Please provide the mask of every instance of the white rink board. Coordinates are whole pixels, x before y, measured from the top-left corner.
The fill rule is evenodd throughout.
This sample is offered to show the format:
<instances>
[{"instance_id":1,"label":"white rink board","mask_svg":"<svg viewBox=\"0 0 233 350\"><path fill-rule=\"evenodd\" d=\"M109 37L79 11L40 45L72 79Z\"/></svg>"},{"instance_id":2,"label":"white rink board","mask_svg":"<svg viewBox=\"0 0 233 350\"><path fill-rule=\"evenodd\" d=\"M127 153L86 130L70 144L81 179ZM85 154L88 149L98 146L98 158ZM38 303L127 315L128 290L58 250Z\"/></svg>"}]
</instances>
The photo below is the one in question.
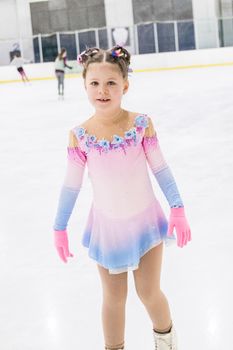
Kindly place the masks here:
<instances>
[{"instance_id":1,"label":"white rink board","mask_svg":"<svg viewBox=\"0 0 233 350\"><path fill-rule=\"evenodd\" d=\"M155 69L164 68L170 68L190 66L201 65L209 65L231 63L233 64L233 46L228 48L208 49L184 51L154 54L136 55L132 56L131 65L133 70ZM35 79L41 79L54 78L54 63L39 63L35 64L24 64L25 70L30 78ZM0 69L0 83L17 79L20 81L19 75L14 66L2 66ZM71 74L81 72L81 68L76 61L70 61L69 63L75 68L71 71L67 68L67 73Z\"/></svg>"}]
</instances>

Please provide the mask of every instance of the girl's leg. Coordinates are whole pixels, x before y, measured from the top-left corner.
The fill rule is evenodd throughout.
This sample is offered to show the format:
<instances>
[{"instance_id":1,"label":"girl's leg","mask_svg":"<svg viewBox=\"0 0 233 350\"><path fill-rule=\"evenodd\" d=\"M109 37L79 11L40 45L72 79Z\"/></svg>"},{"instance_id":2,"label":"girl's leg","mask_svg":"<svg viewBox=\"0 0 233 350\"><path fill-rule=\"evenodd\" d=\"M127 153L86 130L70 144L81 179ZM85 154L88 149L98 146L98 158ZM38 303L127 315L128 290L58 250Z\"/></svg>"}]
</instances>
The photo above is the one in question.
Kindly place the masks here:
<instances>
[{"instance_id":1,"label":"girl's leg","mask_svg":"<svg viewBox=\"0 0 233 350\"><path fill-rule=\"evenodd\" d=\"M60 96L61 92L60 88L61 82L60 75L58 74L57 73L58 87L58 93Z\"/></svg>"},{"instance_id":2,"label":"girl's leg","mask_svg":"<svg viewBox=\"0 0 233 350\"><path fill-rule=\"evenodd\" d=\"M29 83L29 80L27 76L26 75L25 71L23 69L22 73L22 77L24 77L26 82L26 79Z\"/></svg>"},{"instance_id":3,"label":"girl's leg","mask_svg":"<svg viewBox=\"0 0 233 350\"><path fill-rule=\"evenodd\" d=\"M58 85L58 94L60 95L61 94L60 87L61 83L60 72L56 72L56 76Z\"/></svg>"},{"instance_id":4,"label":"girl's leg","mask_svg":"<svg viewBox=\"0 0 233 350\"><path fill-rule=\"evenodd\" d=\"M58 78L58 94L61 95L61 75L59 75Z\"/></svg>"},{"instance_id":5,"label":"girl's leg","mask_svg":"<svg viewBox=\"0 0 233 350\"><path fill-rule=\"evenodd\" d=\"M106 349L123 349L124 347L125 318L125 307L127 296L127 272L118 274L109 274L108 270L97 264L99 272L102 285L103 296L102 313L103 330L104 334L105 342Z\"/></svg>"},{"instance_id":6,"label":"girl's leg","mask_svg":"<svg viewBox=\"0 0 233 350\"><path fill-rule=\"evenodd\" d=\"M168 303L166 298L160 288L160 280L162 259L163 247L163 242L157 246L153 248L141 258L140 264L138 269L134 271L134 278L136 290L139 297L147 310L151 320L153 324L153 329L160 332L168 332L170 329L172 324L170 312Z\"/></svg>"},{"instance_id":7,"label":"girl's leg","mask_svg":"<svg viewBox=\"0 0 233 350\"><path fill-rule=\"evenodd\" d=\"M26 81L24 76L23 71L20 71L19 73L23 82L25 83Z\"/></svg>"},{"instance_id":8,"label":"girl's leg","mask_svg":"<svg viewBox=\"0 0 233 350\"><path fill-rule=\"evenodd\" d=\"M64 73L61 73L61 81L60 79L61 85L61 94L64 95Z\"/></svg>"}]
</instances>

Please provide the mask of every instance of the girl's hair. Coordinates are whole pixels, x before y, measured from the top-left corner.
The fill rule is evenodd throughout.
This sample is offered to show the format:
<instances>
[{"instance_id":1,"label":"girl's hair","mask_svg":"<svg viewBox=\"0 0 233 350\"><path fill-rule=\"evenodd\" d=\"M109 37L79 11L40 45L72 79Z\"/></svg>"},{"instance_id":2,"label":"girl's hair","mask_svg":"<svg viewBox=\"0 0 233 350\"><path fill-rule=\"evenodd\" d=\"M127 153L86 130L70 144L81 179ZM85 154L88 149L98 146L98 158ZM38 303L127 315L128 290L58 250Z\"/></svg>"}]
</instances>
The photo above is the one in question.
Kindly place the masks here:
<instances>
[{"instance_id":1,"label":"girl's hair","mask_svg":"<svg viewBox=\"0 0 233 350\"><path fill-rule=\"evenodd\" d=\"M61 60L65 58L63 56L66 51L66 49L65 48L61 48L61 50L59 54L58 53L59 60Z\"/></svg>"},{"instance_id":2,"label":"girl's hair","mask_svg":"<svg viewBox=\"0 0 233 350\"><path fill-rule=\"evenodd\" d=\"M106 50L100 49L96 47L89 48L82 52L78 57L78 62L83 65L83 70L82 74L84 79L86 78L86 75L88 67L91 63L96 63L107 62L116 65L120 70L124 79L128 77L129 66L130 64L130 53L124 48L118 45L109 50Z\"/></svg>"}]
</instances>

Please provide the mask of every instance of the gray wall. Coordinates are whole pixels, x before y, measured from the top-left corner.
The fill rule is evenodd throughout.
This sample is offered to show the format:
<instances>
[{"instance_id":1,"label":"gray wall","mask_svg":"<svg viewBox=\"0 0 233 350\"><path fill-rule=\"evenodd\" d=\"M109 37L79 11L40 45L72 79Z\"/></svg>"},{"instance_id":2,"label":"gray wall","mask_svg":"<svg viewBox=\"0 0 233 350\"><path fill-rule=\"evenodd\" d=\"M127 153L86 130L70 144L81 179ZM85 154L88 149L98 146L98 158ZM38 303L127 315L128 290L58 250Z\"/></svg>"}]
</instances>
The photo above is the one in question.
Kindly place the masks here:
<instances>
[{"instance_id":1,"label":"gray wall","mask_svg":"<svg viewBox=\"0 0 233 350\"><path fill-rule=\"evenodd\" d=\"M47 2L36 2L30 4L32 21L33 34L44 34L59 31L72 31L80 29L97 28L106 26L104 0L50 0Z\"/></svg>"},{"instance_id":2,"label":"gray wall","mask_svg":"<svg viewBox=\"0 0 233 350\"><path fill-rule=\"evenodd\" d=\"M33 34L44 33L49 33L51 28L48 7L48 3L46 2L40 2L36 3L30 3L31 16L32 24L32 30Z\"/></svg>"},{"instance_id":3,"label":"gray wall","mask_svg":"<svg viewBox=\"0 0 233 350\"><path fill-rule=\"evenodd\" d=\"M133 4L134 24L153 21L180 20L187 19L192 19L193 17L192 0L132 0Z\"/></svg>"},{"instance_id":4,"label":"gray wall","mask_svg":"<svg viewBox=\"0 0 233 350\"><path fill-rule=\"evenodd\" d=\"M228 19L226 18L219 21L219 28L220 42L220 46L232 46L233 44L233 23L231 18ZM220 5L219 3L220 11L220 16L223 17L232 17L233 15L233 4L232 0L220 0Z\"/></svg>"},{"instance_id":5,"label":"gray wall","mask_svg":"<svg viewBox=\"0 0 233 350\"><path fill-rule=\"evenodd\" d=\"M233 4L232 0L219 0L219 4L220 16L225 17L229 16L229 17L233 16Z\"/></svg>"}]
</instances>

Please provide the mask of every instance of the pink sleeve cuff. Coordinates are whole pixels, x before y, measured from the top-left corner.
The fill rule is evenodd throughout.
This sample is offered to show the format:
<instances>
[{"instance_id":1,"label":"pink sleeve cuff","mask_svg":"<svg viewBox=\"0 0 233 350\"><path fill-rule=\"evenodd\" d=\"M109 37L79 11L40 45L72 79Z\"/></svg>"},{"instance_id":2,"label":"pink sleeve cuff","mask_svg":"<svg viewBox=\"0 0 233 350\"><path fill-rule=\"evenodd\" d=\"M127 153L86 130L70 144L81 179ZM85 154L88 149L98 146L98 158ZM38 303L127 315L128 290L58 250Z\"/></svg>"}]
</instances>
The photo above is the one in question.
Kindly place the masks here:
<instances>
[{"instance_id":1,"label":"pink sleeve cuff","mask_svg":"<svg viewBox=\"0 0 233 350\"><path fill-rule=\"evenodd\" d=\"M184 207L180 207L178 208L171 208L171 215L174 217L179 217L183 216L181 217L185 216Z\"/></svg>"}]
</instances>

